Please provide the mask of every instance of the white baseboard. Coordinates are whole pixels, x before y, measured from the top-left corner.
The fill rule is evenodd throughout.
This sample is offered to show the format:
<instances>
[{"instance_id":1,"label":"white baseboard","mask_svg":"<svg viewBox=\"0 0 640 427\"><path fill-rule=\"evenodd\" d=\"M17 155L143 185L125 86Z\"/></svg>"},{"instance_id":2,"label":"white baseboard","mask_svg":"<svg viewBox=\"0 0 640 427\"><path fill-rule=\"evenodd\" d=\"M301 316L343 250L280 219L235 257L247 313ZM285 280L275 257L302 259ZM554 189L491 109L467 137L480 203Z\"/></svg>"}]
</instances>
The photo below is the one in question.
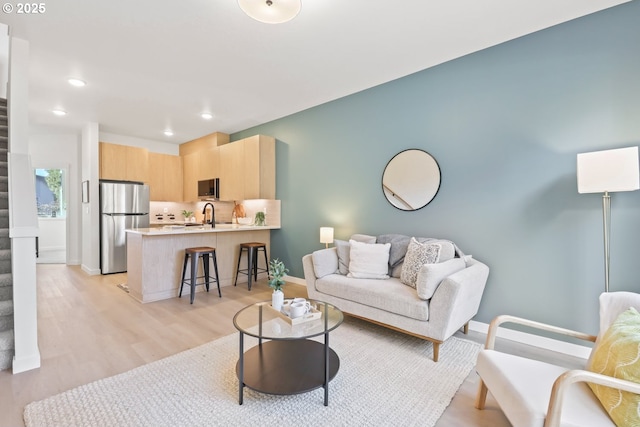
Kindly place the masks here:
<instances>
[{"instance_id":1,"label":"white baseboard","mask_svg":"<svg viewBox=\"0 0 640 427\"><path fill-rule=\"evenodd\" d=\"M498 337L512 341L556 352L586 359L589 357L592 347L583 346L533 334L504 328L500 328L497 335ZM489 325L485 323L471 320L469 324L469 329L475 332L481 333L487 335ZM304 279L290 276L285 276L285 281L291 283L306 286L306 282Z\"/></svg>"}]
</instances>

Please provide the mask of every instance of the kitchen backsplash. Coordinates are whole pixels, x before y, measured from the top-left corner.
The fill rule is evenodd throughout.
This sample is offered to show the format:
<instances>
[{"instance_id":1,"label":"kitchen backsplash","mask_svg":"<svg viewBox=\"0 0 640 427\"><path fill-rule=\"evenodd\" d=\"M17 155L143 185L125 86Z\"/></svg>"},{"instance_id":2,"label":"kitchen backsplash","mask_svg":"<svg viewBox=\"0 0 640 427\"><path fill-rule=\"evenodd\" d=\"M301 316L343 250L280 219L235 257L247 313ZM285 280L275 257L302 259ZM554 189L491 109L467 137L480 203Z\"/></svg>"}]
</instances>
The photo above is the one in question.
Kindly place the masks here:
<instances>
[{"instance_id":1,"label":"kitchen backsplash","mask_svg":"<svg viewBox=\"0 0 640 427\"><path fill-rule=\"evenodd\" d=\"M152 201L150 204L150 224L155 225L177 223L183 223L185 219L182 214L182 210L193 211L197 222L202 222L204 217L202 211L206 202L204 201L195 203L181 202L158 202ZM257 199L239 202L244 205L246 217L254 218L256 212L261 211L265 212L267 225L280 225L280 200L271 200ZM234 206L234 202L220 201L214 201L213 204L215 208L215 217L217 222L231 222Z\"/></svg>"}]
</instances>

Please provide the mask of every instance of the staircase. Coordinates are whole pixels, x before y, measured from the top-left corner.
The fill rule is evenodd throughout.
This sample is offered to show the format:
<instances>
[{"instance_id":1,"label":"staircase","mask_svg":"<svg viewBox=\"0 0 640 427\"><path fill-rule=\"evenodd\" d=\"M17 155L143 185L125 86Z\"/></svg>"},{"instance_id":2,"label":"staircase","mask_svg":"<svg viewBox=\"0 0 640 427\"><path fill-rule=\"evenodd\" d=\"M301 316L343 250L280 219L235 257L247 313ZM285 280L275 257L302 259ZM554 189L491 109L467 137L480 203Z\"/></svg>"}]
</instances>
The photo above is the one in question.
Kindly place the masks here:
<instances>
[{"instance_id":1,"label":"staircase","mask_svg":"<svg viewBox=\"0 0 640 427\"><path fill-rule=\"evenodd\" d=\"M7 162L8 144L8 130L7 103L6 99L0 99L0 370L11 368L14 354L13 309L13 298L11 264L11 242L9 236L8 184L8 166Z\"/></svg>"}]
</instances>

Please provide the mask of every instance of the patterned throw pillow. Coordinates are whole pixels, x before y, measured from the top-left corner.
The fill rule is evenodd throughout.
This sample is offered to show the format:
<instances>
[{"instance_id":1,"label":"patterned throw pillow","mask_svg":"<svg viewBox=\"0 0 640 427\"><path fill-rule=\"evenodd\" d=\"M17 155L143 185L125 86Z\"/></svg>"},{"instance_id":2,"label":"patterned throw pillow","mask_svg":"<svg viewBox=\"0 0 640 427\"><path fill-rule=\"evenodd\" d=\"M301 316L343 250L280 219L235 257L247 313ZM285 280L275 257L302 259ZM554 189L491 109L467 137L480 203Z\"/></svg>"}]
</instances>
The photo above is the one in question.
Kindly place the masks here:
<instances>
[{"instance_id":1,"label":"patterned throw pillow","mask_svg":"<svg viewBox=\"0 0 640 427\"><path fill-rule=\"evenodd\" d=\"M633 307L622 313L618 317L598 342L590 359L587 369L593 372L635 382L640 382L640 313ZM619 427L640 425L640 396L632 393L592 383L588 383L590 387L614 422Z\"/></svg>"},{"instance_id":2,"label":"patterned throw pillow","mask_svg":"<svg viewBox=\"0 0 640 427\"><path fill-rule=\"evenodd\" d=\"M401 282L404 284L415 288L417 276L420 269L424 264L430 264L437 263L439 260L441 245L438 243L420 243L412 236L404 260L400 277Z\"/></svg>"}]
</instances>

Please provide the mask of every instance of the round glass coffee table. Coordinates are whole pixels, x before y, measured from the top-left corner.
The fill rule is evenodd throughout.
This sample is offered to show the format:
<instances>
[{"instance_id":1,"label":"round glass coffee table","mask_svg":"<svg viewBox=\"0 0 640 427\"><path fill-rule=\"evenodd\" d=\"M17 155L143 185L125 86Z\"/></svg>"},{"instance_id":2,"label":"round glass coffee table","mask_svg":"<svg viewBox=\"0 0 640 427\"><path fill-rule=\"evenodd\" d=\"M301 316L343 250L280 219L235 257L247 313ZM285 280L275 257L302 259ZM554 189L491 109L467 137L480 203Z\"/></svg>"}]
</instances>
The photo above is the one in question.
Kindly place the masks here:
<instances>
[{"instance_id":1,"label":"round glass coffee table","mask_svg":"<svg viewBox=\"0 0 640 427\"><path fill-rule=\"evenodd\" d=\"M256 303L242 309L234 317L233 322L239 333L239 359L236 366L236 370L239 380L239 404L243 404L243 390L245 386L257 391L270 394L285 395L304 393L324 386L324 406L328 405L328 385L338 372L340 361L334 350L329 347L329 333L338 327L343 321L343 314L336 306L316 300L308 300L311 304L313 316L309 315L307 319L290 319L285 315L273 309L270 301ZM244 334L258 338L258 345L244 351ZM324 343L309 339L324 335Z\"/></svg>"}]
</instances>

